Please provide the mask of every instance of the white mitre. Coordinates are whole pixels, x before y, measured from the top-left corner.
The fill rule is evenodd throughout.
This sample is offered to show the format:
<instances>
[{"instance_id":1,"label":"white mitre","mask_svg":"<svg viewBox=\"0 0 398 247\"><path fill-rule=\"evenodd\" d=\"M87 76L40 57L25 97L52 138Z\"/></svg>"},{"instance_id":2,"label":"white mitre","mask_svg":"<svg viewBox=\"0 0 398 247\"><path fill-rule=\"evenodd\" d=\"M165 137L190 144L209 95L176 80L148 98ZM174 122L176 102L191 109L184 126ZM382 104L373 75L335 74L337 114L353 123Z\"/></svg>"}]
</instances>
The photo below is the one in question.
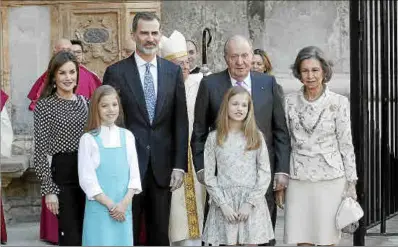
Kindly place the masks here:
<instances>
[{"instance_id":1,"label":"white mitre","mask_svg":"<svg viewBox=\"0 0 398 247\"><path fill-rule=\"evenodd\" d=\"M158 49L159 53L160 56L161 54L160 55L162 48L162 47L165 41L169 39L165 36L163 34L160 39L158 47L159 47L159 51Z\"/></svg>"},{"instance_id":2,"label":"white mitre","mask_svg":"<svg viewBox=\"0 0 398 247\"><path fill-rule=\"evenodd\" d=\"M164 58L164 59L171 60L188 55L187 50L186 40L184 36L179 32L175 30L174 30L170 37L168 38L164 36L161 37L159 48L160 46L160 56Z\"/></svg>"}]
</instances>

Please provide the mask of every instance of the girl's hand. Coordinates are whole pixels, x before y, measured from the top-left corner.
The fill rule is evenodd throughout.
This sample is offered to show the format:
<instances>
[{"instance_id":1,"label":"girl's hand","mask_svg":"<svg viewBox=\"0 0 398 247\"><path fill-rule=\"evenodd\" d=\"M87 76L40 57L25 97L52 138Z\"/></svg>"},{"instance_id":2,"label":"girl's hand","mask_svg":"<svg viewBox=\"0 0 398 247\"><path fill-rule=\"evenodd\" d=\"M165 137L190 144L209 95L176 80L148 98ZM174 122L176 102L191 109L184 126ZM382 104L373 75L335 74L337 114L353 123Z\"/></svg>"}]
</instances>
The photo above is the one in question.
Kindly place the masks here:
<instances>
[{"instance_id":1,"label":"girl's hand","mask_svg":"<svg viewBox=\"0 0 398 247\"><path fill-rule=\"evenodd\" d=\"M125 221L125 214L127 207L124 203L119 203L113 207L110 211L110 213L111 217L118 221L122 222Z\"/></svg>"},{"instance_id":2,"label":"girl's hand","mask_svg":"<svg viewBox=\"0 0 398 247\"><path fill-rule=\"evenodd\" d=\"M246 221L248 218L252 210L253 206L252 204L247 203L243 203L243 204L239 210L238 215L238 220L241 221Z\"/></svg>"},{"instance_id":3,"label":"girl's hand","mask_svg":"<svg viewBox=\"0 0 398 247\"><path fill-rule=\"evenodd\" d=\"M220 206L220 207L224 216L230 224L235 224L238 219L238 214L229 206L225 204L224 204Z\"/></svg>"},{"instance_id":4,"label":"girl's hand","mask_svg":"<svg viewBox=\"0 0 398 247\"><path fill-rule=\"evenodd\" d=\"M115 220L121 222L125 221L125 215L123 213L119 212L115 209L113 209L113 210L109 212L110 216Z\"/></svg>"},{"instance_id":5,"label":"girl's hand","mask_svg":"<svg viewBox=\"0 0 398 247\"><path fill-rule=\"evenodd\" d=\"M127 210L128 206L128 202L124 201L119 202L116 206L118 207L116 208L119 208L123 213L124 214L125 214Z\"/></svg>"},{"instance_id":6,"label":"girl's hand","mask_svg":"<svg viewBox=\"0 0 398 247\"><path fill-rule=\"evenodd\" d=\"M55 215L58 215L59 213L59 205L58 198L56 194L47 194L45 197L45 203L48 210Z\"/></svg>"}]
</instances>

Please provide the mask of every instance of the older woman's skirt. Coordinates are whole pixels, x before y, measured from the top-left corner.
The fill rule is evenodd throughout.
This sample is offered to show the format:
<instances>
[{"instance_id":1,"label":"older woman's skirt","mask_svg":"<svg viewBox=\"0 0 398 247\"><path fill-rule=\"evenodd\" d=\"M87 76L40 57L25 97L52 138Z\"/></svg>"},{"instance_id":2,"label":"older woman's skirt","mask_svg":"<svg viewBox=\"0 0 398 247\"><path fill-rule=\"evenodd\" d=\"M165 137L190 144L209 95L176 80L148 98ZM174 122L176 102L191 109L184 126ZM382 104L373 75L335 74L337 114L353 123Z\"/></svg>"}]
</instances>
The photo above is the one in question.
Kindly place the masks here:
<instances>
[{"instance_id":1,"label":"older woman's skirt","mask_svg":"<svg viewBox=\"0 0 398 247\"><path fill-rule=\"evenodd\" d=\"M342 200L342 196L345 188L346 179L344 177L330 180L314 182L297 180L290 180L288 188L286 192L285 215L285 226L284 243L288 244L305 243L312 243L318 245L324 245L337 244L341 237L341 232L336 227L335 221L338 208Z\"/></svg>"}]
</instances>

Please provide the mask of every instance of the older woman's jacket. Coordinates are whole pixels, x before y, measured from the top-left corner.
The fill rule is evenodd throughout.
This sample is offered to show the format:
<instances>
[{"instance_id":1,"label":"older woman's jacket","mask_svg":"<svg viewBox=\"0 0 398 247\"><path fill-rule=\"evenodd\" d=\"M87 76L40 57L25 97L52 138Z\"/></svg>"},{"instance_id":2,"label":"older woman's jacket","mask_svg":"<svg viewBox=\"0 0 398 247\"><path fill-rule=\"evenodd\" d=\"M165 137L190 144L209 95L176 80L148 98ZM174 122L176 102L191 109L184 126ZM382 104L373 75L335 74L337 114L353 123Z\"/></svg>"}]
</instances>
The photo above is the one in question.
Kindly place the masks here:
<instances>
[{"instance_id":1,"label":"older woman's jacket","mask_svg":"<svg viewBox=\"0 0 398 247\"><path fill-rule=\"evenodd\" d=\"M357 180L355 157L351 134L350 111L349 102L347 98L331 91L326 87L323 94L316 101L310 102L304 98L303 88L297 92L288 94L285 98L285 107L286 119L291 138L292 150L290 160L290 175L292 179L315 181L325 180L329 180L345 176L348 181L352 181Z\"/></svg>"}]
</instances>

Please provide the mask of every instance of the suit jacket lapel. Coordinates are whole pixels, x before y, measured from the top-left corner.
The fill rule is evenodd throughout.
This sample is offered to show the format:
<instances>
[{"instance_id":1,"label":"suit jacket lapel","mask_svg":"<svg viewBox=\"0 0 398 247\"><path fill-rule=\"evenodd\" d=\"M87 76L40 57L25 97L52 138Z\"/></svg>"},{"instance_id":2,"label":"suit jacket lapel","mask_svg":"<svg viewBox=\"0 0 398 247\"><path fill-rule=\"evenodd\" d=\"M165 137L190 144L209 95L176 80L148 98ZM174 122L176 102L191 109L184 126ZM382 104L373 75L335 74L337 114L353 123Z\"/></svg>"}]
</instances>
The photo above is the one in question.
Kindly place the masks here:
<instances>
[{"instance_id":1,"label":"suit jacket lapel","mask_svg":"<svg viewBox=\"0 0 398 247\"><path fill-rule=\"evenodd\" d=\"M128 63L129 67L125 71L126 82L133 93L143 116L145 116L145 118L149 123L149 117L148 112L146 107L146 103L143 89L142 84L136 62L134 57L134 53L128 58L130 62L131 63Z\"/></svg>"},{"instance_id":2,"label":"suit jacket lapel","mask_svg":"<svg viewBox=\"0 0 398 247\"><path fill-rule=\"evenodd\" d=\"M256 117L257 116L262 113L260 111L262 102L261 101L261 100L264 96L264 88L261 81L255 74L251 73L250 72L251 78L251 95L254 107L254 112Z\"/></svg>"},{"instance_id":3,"label":"suit jacket lapel","mask_svg":"<svg viewBox=\"0 0 398 247\"><path fill-rule=\"evenodd\" d=\"M228 90L228 89L232 87L232 84L230 76L228 72L228 70L227 68L224 72L224 79L222 79L220 83L221 87L220 88L220 93L219 91L221 98L221 102L225 94Z\"/></svg>"},{"instance_id":4,"label":"suit jacket lapel","mask_svg":"<svg viewBox=\"0 0 398 247\"><path fill-rule=\"evenodd\" d=\"M164 67L166 65L162 64L162 60L158 57L157 58L157 65L158 77L157 75L158 81L154 83L158 83L157 92L157 98L155 110L155 114L153 122L157 121L156 120L159 116L162 110L163 103L165 98L167 83L168 82L164 81L164 76L165 76L167 72Z\"/></svg>"}]
</instances>

